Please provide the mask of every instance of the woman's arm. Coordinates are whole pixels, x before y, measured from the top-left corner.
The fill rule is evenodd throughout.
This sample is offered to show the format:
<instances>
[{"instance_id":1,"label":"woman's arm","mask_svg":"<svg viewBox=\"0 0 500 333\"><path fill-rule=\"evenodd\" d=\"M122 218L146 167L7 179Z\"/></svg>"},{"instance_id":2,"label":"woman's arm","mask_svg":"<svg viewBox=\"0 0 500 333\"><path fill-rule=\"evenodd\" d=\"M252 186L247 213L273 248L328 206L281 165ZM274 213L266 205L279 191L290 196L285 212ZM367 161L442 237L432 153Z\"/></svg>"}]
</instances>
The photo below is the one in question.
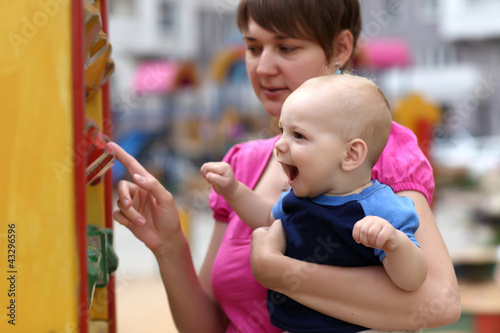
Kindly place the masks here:
<instances>
[{"instance_id":1,"label":"woman's arm","mask_svg":"<svg viewBox=\"0 0 500 333\"><path fill-rule=\"evenodd\" d=\"M228 224L216 221L209 247L198 277L197 277L193 267L191 256L186 241L185 246L185 251L181 251L178 256L175 252L168 252L159 254L155 254L159 264L161 276L166 289L171 312L177 327L180 332L225 332L228 324L228 320L213 293L211 285L211 272L214 260Z\"/></svg>"},{"instance_id":2,"label":"woman's arm","mask_svg":"<svg viewBox=\"0 0 500 333\"><path fill-rule=\"evenodd\" d=\"M112 214L115 220L126 227L151 250L157 259L173 317L180 332L224 332L227 326L227 321L211 290L207 270L211 270L212 263L225 230L223 223L216 223L209 251L199 280L194 268L188 243L181 229L179 217L175 203L171 194L131 156L116 144L110 143L116 157L133 177L135 182L120 181L117 187L118 200L117 204L119 209Z\"/></svg>"},{"instance_id":3,"label":"woman's arm","mask_svg":"<svg viewBox=\"0 0 500 333\"><path fill-rule=\"evenodd\" d=\"M430 208L425 198L420 192L406 191L397 194L413 198L420 221L420 227L416 233L416 237L427 260L428 268L427 279L417 291L407 292L395 286L381 266L360 267L352 268L321 265L300 261L284 256L285 238L279 221L274 223L268 230L261 228L256 230L253 235L251 263L253 272L258 281L266 287L280 292L307 306L333 317L356 324L380 330L395 330L437 327L454 323L459 317L461 312L457 282L449 255L435 222ZM324 248L329 244L322 244Z\"/></svg>"}]
</instances>

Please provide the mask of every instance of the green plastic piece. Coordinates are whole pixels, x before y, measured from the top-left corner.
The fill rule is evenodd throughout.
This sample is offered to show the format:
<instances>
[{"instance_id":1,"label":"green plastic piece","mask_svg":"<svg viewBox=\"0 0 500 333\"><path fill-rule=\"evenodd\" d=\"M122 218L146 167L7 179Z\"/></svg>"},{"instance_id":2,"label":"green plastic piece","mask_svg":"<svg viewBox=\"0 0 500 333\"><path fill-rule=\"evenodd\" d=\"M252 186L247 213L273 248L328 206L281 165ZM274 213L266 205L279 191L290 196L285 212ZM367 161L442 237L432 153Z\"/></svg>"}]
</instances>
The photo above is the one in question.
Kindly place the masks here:
<instances>
[{"instance_id":1,"label":"green plastic piece","mask_svg":"<svg viewBox=\"0 0 500 333\"><path fill-rule=\"evenodd\" d=\"M88 305L89 309L92 303L94 292L97 285L98 280L102 274L101 263L102 256L100 251L96 247L91 245L87 245L87 260L88 282L88 290L89 294L88 301Z\"/></svg>"},{"instance_id":2,"label":"green plastic piece","mask_svg":"<svg viewBox=\"0 0 500 333\"><path fill-rule=\"evenodd\" d=\"M107 235L107 257L108 271L110 275L114 272L115 272L118 266L118 258L113 248L113 232L110 228L105 228L101 230Z\"/></svg>"},{"instance_id":3,"label":"green plastic piece","mask_svg":"<svg viewBox=\"0 0 500 333\"><path fill-rule=\"evenodd\" d=\"M97 280L96 285L97 288L101 288L107 286L112 273L117 270L118 263L118 259L113 249L113 234L111 229L103 228L93 225L87 225L87 243L96 247L102 255L102 260L100 261L101 273Z\"/></svg>"}]
</instances>

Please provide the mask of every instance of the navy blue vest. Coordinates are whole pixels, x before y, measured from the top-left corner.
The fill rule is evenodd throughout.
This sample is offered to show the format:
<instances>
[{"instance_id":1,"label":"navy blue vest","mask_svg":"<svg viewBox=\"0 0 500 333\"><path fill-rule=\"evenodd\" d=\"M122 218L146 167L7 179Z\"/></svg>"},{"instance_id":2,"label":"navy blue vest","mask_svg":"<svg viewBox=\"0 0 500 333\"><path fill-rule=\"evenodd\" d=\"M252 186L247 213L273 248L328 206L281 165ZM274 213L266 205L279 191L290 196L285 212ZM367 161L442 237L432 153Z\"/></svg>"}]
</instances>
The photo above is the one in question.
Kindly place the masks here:
<instances>
[{"instance_id":1,"label":"navy blue vest","mask_svg":"<svg viewBox=\"0 0 500 333\"><path fill-rule=\"evenodd\" d=\"M291 192L283 198L282 204L285 215L281 217L283 226L287 237L286 255L299 260L312 262L320 264L349 267L358 266L381 265L380 259L374 253L374 249L358 244L353 240L352 231L354 224L365 216L364 208L356 201L350 201L338 206L321 205L306 198L298 198ZM267 302L273 325L291 332L304 332L313 333L336 332L347 333L363 331L367 328L351 324L328 316L300 304L280 293L269 290ZM301 276L291 273L283 278L288 279L291 284L300 283ZM292 313L293 317L286 315ZM332 284L336 282L332 279ZM300 222L296 223L295 219Z\"/></svg>"}]
</instances>

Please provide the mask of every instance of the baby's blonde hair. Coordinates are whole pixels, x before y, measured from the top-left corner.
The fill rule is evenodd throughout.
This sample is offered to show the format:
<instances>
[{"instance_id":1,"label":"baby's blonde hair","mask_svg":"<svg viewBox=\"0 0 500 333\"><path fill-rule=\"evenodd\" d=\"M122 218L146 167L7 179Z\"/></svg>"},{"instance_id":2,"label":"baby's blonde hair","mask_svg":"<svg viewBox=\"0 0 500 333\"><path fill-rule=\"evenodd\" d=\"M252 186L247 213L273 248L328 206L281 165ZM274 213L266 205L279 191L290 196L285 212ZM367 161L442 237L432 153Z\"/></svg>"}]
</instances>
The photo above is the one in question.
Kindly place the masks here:
<instances>
[{"instance_id":1,"label":"baby's blonde hair","mask_svg":"<svg viewBox=\"0 0 500 333\"><path fill-rule=\"evenodd\" d=\"M296 90L311 89L311 93L315 94L315 98L322 98L332 112L332 117L335 117L332 130L336 132L341 138L347 142L355 138L360 138L365 142L368 148L367 160L372 166L376 163L387 143L392 125L392 117L389 103L380 88L371 80L363 77L346 74L340 75L327 75L314 78L307 81Z\"/></svg>"}]
</instances>

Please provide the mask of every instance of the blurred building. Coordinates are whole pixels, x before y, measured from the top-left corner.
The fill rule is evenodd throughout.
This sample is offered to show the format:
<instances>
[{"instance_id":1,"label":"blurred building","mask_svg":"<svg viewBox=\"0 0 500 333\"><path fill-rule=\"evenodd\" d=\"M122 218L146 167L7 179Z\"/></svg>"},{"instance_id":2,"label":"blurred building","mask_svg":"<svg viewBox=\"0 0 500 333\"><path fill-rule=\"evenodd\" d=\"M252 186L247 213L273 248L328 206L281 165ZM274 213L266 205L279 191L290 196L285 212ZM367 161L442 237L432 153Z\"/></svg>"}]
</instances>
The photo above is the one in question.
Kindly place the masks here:
<instances>
[{"instance_id":1,"label":"blurred building","mask_svg":"<svg viewBox=\"0 0 500 333\"><path fill-rule=\"evenodd\" d=\"M444 108L442 135L447 136L463 133L474 135L500 135L500 95L497 91L500 85L500 23L495 16L500 10L500 2L495 0L361 0L363 16L363 28L359 45L371 66L357 67L360 74L375 77L392 101L414 92ZM137 98L130 95L138 65L153 59L166 59L183 62L195 62L203 89L196 97L198 104L214 104L210 100L211 88L204 84L209 78L210 64L217 52L229 45L238 44L241 40L235 21L235 9L239 0L110 0L110 32L117 69L113 84L115 100L119 104L128 106L137 104ZM236 95L238 100L248 101ZM236 96L231 92L225 96ZM252 90L245 89L250 95Z\"/></svg>"},{"instance_id":2,"label":"blurred building","mask_svg":"<svg viewBox=\"0 0 500 333\"><path fill-rule=\"evenodd\" d=\"M149 59L171 59L185 61L192 61L202 64L208 64L210 59L217 50L235 39L233 36L238 33L234 16L237 0L109 0L110 22L110 33L113 42L115 57L120 64L120 73L123 73L123 79L117 79L118 90L124 90L133 80L133 73L137 64Z\"/></svg>"},{"instance_id":3,"label":"blurred building","mask_svg":"<svg viewBox=\"0 0 500 333\"><path fill-rule=\"evenodd\" d=\"M109 0L109 30L116 70L112 79L111 98L115 140L150 169L156 170L158 178L182 180L186 174L197 170L196 164L208 159L220 159L229 146L255 134L255 128L270 127L262 119L265 115L248 81L243 59L242 39L236 25L235 12L238 0ZM117 180L124 175L124 169L117 165L112 173Z\"/></svg>"},{"instance_id":4,"label":"blurred building","mask_svg":"<svg viewBox=\"0 0 500 333\"><path fill-rule=\"evenodd\" d=\"M413 92L417 92L444 109L442 132L445 136L463 134L479 136L500 134L500 95L498 91L500 87L500 22L496 17L496 13L500 12L500 2L495 0L410 0L406 1L388 0L361 0L363 15L363 30L360 46L369 53L371 44L383 43L389 39L400 41L400 48L406 48L412 59L404 63L395 61L393 66L387 65L382 67L372 66L379 83L390 97L397 98ZM386 48L386 53L376 57L388 58L392 57L391 50Z\"/></svg>"}]
</instances>

